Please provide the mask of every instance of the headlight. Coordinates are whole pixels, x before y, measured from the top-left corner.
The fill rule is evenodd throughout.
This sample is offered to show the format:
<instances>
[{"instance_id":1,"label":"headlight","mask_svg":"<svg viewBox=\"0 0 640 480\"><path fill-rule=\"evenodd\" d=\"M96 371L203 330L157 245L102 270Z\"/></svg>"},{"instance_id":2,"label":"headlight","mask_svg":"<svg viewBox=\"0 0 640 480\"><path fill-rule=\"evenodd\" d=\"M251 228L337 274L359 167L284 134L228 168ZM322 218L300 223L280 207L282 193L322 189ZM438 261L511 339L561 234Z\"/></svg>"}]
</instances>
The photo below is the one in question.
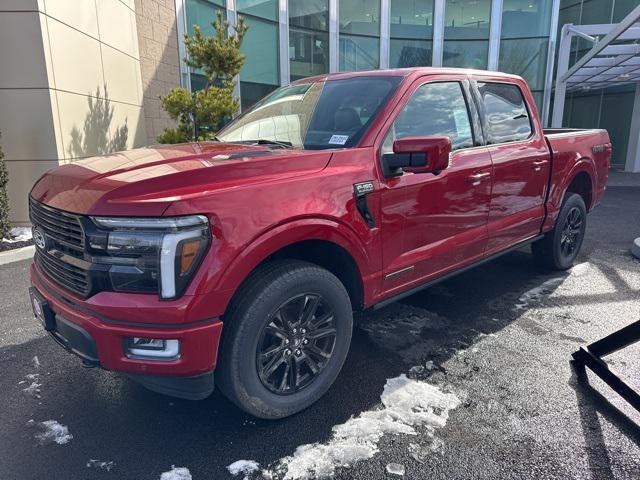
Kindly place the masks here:
<instances>
[{"instance_id":1,"label":"headlight","mask_svg":"<svg viewBox=\"0 0 640 480\"><path fill-rule=\"evenodd\" d=\"M162 299L178 298L184 291L199 265L210 242L210 231L207 217L200 215L180 217L152 218L90 217L98 229L87 237L91 251L104 254L94 257L94 262L108 266L108 276L113 290L125 292L145 292L158 291Z\"/></svg>"}]
</instances>

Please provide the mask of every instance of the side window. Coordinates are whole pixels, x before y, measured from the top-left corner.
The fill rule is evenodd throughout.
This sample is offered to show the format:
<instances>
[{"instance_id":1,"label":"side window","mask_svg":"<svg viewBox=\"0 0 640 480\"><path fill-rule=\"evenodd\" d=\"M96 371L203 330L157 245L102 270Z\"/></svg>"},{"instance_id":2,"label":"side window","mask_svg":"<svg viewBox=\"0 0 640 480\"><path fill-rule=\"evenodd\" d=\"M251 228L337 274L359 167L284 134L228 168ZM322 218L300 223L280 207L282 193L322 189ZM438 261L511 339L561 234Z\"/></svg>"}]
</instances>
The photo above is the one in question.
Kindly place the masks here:
<instances>
[{"instance_id":1,"label":"side window","mask_svg":"<svg viewBox=\"0 0 640 480\"><path fill-rule=\"evenodd\" d=\"M493 144L517 141L529 138L532 132L531 122L521 90L515 84L487 83L478 82L478 88L484 105L487 127L487 143Z\"/></svg>"},{"instance_id":2,"label":"side window","mask_svg":"<svg viewBox=\"0 0 640 480\"><path fill-rule=\"evenodd\" d=\"M422 85L415 91L394 122L384 141L382 149L383 153L392 152L393 140L410 136L450 136L453 150L473 146L473 136L466 103L461 86L459 82L437 82Z\"/></svg>"}]
</instances>

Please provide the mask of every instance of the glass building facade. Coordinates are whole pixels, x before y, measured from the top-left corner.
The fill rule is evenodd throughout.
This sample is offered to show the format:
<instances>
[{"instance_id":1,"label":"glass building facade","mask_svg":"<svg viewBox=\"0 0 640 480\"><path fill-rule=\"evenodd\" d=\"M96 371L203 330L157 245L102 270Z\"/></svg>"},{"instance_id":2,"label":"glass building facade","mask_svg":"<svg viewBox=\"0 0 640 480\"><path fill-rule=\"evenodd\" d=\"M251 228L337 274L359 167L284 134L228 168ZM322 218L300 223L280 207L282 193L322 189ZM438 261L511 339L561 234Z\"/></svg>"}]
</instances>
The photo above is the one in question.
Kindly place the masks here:
<instances>
[{"instance_id":1,"label":"glass building facade","mask_svg":"<svg viewBox=\"0 0 640 480\"><path fill-rule=\"evenodd\" d=\"M306 77L321 74L329 71L329 0L289 0L288 5L289 39L288 49L289 57L290 80L294 81Z\"/></svg>"},{"instance_id":2,"label":"glass building facade","mask_svg":"<svg viewBox=\"0 0 640 480\"><path fill-rule=\"evenodd\" d=\"M433 54L433 16L434 4L433 0L393 0L390 6L390 39L389 68L399 68L415 66L431 66Z\"/></svg>"},{"instance_id":3,"label":"glass building facade","mask_svg":"<svg viewBox=\"0 0 640 480\"><path fill-rule=\"evenodd\" d=\"M380 0L341 0L339 8L339 71L348 71L367 70L379 68L380 52L380 22L381 4Z\"/></svg>"},{"instance_id":4,"label":"glass building facade","mask_svg":"<svg viewBox=\"0 0 640 480\"><path fill-rule=\"evenodd\" d=\"M481 69L486 69L488 65L488 59L492 0L446 0L444 16L444 42L442 64L447 67L465 67Z\"/></svg>"},{"instance_id":5,"label":"glass building facade","mask_svg":"<svg viewBox=\"0 0 640 480\"><path fill-rule=\"evenodd\" d=\"M520 75L526 79L536 98L539 108L542 103L545 81L546 67L548 58L549 42L553 2L552 0L503 0L501 33L498 70L514 73Z\"/></svg>"},{"instance_id":6,"label":"glass building facade","mask_svg":"<svg viewBox=\"0 0 640 480\"><path fill-rule=\"evenodd\" d=\"M200 24L205 32L209 32L217 10L221 10L232 24L239 14L244 16L249 27L242 49L247 60L240 74L238 93L243 110L278 87L305 77L331 72L419 66L439 66L487 69L519 74L527 80L533 92L540 112L547 114L552 96L554 55L560 27L566 23L584 24L618 22L637 5L638 0L177 0L183 4L182 12L186 32L191 32L194 24ZM567 96L565 126L608 128L614 141L615 161L623 163L633 102L634 86L614 90L574 93ZM573 47L574 61L592 47L586 40L577 39ZM203 82L197 72L189 72L191 89L201 88Z\"/></svg>"},{"instance_id":7,"label":"glass building facade","mask_svg":"<svg viewBox=\"0 0 640 480\"><path fill-rule=\"evenodd\" d=\"M540 109L542 104L548 54L550 32L556 29L552 24L551 8L555 0L184 0L185 31L191 33L196 23L207 33L213 32L211 25L217 10L222 10L232 24L237 15L243 15L249 27L242 49L247 59L241 73L239 92L242 108L246 108L279 86L306 77L329 72L424 66L437 66L494 69L522 75L529 81ZM202 88L202 79L197 72L190 72L191 89Z\"/></svg>"}]
</instances>

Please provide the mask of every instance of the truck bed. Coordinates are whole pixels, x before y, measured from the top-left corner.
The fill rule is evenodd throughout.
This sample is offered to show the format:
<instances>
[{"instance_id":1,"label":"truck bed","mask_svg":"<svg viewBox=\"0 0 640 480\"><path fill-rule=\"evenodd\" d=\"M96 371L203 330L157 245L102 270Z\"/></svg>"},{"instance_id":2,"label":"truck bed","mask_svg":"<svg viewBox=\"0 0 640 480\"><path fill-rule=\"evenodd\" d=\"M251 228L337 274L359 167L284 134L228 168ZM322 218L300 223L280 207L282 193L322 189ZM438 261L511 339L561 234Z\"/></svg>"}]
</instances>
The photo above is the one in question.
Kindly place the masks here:
<instances>
[{"instance_id":1,"label":"truck bed","mask_svg":"<svg viewBox=\"0 0 640 480\"><path fill-rule=\"evenodd\" d=\"M555 136L559 134L575 133L592 132L599 130L597 129L585 129L571 128L567 128L561 127L563 128L544 128L543 133L547 136Z\"/></svg>"},{"instance_id":2,"label":"truck bed","mask_svg":"<svg viewBox=\"0 0 640 480\"><path fill-rule=\"evenodd\" d=\"M592 183L584 186L585 191L591 192L591 197L587 205L588 210L593 209L601 200L605 190L610 166L611 152L611 144L607 130L598 129L550 128L543 131L551 152L551 171L547 207L547 218L543 230L548 230L553 223L560 208L565 191L568 185L564 185L568 179L575 179L578 172L582 172L582 181Z\"/></svg>"}]
</instances>

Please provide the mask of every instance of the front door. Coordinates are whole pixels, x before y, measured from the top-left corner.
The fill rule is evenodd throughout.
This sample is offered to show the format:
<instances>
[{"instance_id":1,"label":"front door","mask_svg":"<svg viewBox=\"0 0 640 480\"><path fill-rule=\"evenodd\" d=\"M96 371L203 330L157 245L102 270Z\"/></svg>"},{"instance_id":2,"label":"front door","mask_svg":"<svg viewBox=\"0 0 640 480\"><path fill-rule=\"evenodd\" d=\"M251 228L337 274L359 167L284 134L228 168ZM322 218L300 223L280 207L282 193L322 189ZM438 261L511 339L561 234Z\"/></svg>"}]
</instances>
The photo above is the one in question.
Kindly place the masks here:
<instances>
[{"instance_id":1,"label":"front door","mask_svg":"<svg viewBox=\"0 0 640 480\"><path fill-rule=\"evenodd\" d=\"M437 174L427 173L416 174L406 173L398 177L386 178L381 182L381 197L383 260L383 295L389 296L481 258L484 254L487 240L487 220L490 202L492 166L486 147L476 146L471 119L475 112L465 93L461 82L452 80L424 82L414 85L414 90L386 134L379 153L391 151L394 139L411 136L445 135L451 138L453 150L449 168Z\"/></svg>"}]
</instances>

